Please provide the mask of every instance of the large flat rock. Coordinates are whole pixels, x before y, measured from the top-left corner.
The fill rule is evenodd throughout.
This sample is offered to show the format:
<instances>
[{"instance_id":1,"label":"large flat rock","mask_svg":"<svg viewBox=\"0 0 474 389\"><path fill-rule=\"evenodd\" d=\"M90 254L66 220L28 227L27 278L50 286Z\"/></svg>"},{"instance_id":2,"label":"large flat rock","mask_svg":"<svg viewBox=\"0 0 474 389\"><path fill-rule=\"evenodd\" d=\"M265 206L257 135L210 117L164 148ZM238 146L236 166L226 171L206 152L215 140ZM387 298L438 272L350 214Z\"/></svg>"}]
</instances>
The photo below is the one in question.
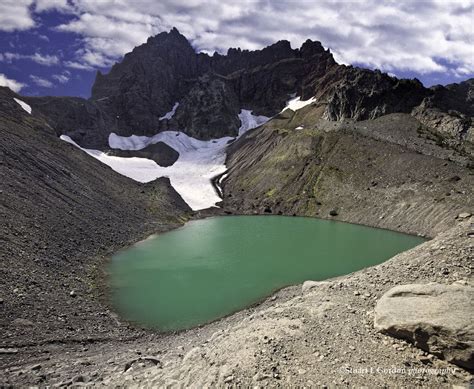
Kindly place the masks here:
<instances>
[{"instance_id":1,"label":"large flat rock","mask_svg":"<svg viewBox=\"0 0 474 389\"><path fill-rule=\"evenodd\" d=\"M381 332L398 338L402 338L414 343L418 347L448 361L473 371L474 367L474 288L460 283L449 285L434 283L427 284L412 284L396 286L384 294L378 302L375 309L375 328Z\"/></svg>"}]
</instances>

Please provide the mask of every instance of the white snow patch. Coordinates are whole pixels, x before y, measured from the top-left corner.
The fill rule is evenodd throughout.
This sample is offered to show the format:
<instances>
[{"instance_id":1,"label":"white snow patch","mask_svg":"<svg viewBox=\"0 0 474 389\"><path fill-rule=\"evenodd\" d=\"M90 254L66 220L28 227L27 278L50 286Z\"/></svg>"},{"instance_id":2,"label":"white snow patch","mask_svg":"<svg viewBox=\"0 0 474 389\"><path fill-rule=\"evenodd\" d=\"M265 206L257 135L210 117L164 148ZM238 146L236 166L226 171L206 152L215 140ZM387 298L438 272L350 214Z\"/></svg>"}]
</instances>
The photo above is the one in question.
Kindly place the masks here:
<instances>
[{"instance_id":1,"label":"white snow patch","mask_svg":"<svg viewBox=\"0 0 474 389\"><path fill-rule=\"evenodd\" d=\"M291 109L292 111L296 111L316 101L316 100L315 96L307 100L302 101L299 96L297 97L291 98L287 103L286 107L280 112L282 112L286 110L287 109Z\"/></svg>"},{"instance_id":2,"label":"white snow patch","mask_svg":"<svg viewBox=\"0 0 474 389\"><path fill-rule=\"evenodd\" d=\"M169 177L172 186L181 196L186 203L194 210L204 209L213 206L221 200L211 182L212 178L226 171L225 160L225 150L228 142L234 138L226 137L208 141L197 140L181 132L171 131L166 131L151 137L139 136L121 137L112 132L109 136L109 147L125 150L139 150L151 144L162 142L176 150L179 154L179 158L172 166L164 167L157 165L148 181L164 176Z\"/></svg>"},{"instance_id":3,"label":"white snow patch","mask_svg":"<svg viewBox=\"0 0 474 389\"><path fill-rule=\"evenodd\" d=\"M158 119L161 121L167 119L167 120L171 119L174 115L179 105L179 102L176 102L172 108L172 110L168 112L163 116Z\"/></svg>"},{"instance_id":4,"label":"white snow patch","mask_svg":"<svg viewBox=\"0 0 474 389\"><path fill-rule=\"evenodd\" d=\"M303 126L299 126L294 129L296 130L301 130L305 127Z\"/></svg>"},{"instance_id":5,"label":"white snow patch","mask_svg":"<svg viewBox=\"0 0 474 389\"><path fill-rule=\"evenodd\" d=\"M21 107L23 109L28 113L31 114L32 110L31 106L29 105L23 101L16 98L13 98L15 102L17 102Z\"/></svg>"},{"instance_id":6,"label":"white snow patch","mask_svg":"<svg viewBox=\"0 0 474 389\"><path fill-rule=\"evenodd\" d=\"M240 136L249 130L258 127L266 122L271 118L261 115L253 115L251 111L242 109L238 116L241 122L241 125L239 129L238 136Z\"/></svg>"},{"instance_id":7,"label":"white snow patch","mask_svg":"<svg viewBox=\"0 0 474 389\"><path fill-rule=\"evenodd\" d=\"M106 153L98 150L82 148L67 135L61 135L60 139L72 144L103 163L111 167L115 171L136 181L143 182L147 182L152 181L159 177L157 174L157 168L159 168L155 161L149 159L136 157L128 158L107 155Z\"/></svg>"},{"instance_id":8,"label":"white snow patch","mask_svg":"<svg viewBox=\"0 0 474 389\"><path fill-rule=\"evenodd\" d=\"M227 173L225 174L224 174L219 178L218 183L221 184L228 175Z\"/></svg>"},{"instance_id":9,"label":"white snow patch","mask_svg":"<svg viewBox=\"0 0 474 389\"><path fill-rule=\"evenodd\" d=\"M95 158L106 164L119 173L140 182L148 182L160 177L168 177L173 187L193 210L199 210L214 206L221 198L212 184L211 179L227 171L225 164L227 143L235 138L227 137L206 141L198 140L178 131L165 131L151 137L133 135L125 138L114 133L109 134L109 146L114 149L129 150L140 150L151 144L162 142L176 150L179 154L179 158L172 166L162 167L151 160L143 158L127 158L112 156L97 150L85 149L76 144L70 137L63 135L59 138L73 144ZM239 136L245 132L266 122L270 118L253 115L247 110L242 110L239 116L242 123L239 129ZM216 185L220 191L219 185L228 174L224 174Z\"/></svg>"}]
</instances>

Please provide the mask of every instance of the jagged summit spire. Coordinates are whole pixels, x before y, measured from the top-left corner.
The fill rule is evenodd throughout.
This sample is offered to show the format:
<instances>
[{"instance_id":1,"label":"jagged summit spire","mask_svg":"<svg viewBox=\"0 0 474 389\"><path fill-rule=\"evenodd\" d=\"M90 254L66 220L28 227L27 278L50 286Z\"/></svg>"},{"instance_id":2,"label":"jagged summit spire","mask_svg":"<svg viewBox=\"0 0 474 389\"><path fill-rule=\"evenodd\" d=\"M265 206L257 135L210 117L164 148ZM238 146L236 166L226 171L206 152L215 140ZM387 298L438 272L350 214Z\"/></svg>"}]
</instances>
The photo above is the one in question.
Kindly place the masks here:
<instances>
[{"instance_id":1,"label":"jagged summit spire","mask_svg":"<svg viewBox=\"0 0 474 389\"><path fill-rule=\"evenodd\" d=\"M310 39L307 39L302 45L300 49L300 51L303 57L309 57L314 55L317 54L326 53L324 52L330 53L329 49L327 50L323 47L320 41L314 41Z\"/></svg>"},{"instance_id":2,"label":"jagged summit spire","mask_svg":"<svg viewBox=\"0 0 474 389\"><path fill-rule=\"evenodd\" d=\"M147 40L147 44L160 43L167 41L178 41L182 43L186 42L189 46L190 44L187 38L182 34L179 31L175 26L168 31L164 31L157 34L153 36L150 36Z\"/></svg>"}]
</instances>

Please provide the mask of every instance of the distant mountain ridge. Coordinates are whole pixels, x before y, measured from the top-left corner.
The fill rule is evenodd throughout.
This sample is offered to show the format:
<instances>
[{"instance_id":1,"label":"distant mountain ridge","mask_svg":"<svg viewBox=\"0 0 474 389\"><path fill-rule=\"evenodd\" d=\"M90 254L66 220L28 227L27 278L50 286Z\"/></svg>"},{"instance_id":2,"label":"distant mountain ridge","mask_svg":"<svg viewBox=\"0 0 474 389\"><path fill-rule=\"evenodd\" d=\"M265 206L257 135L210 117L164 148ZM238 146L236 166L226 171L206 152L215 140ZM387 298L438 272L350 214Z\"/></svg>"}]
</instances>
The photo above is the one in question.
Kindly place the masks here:
<instances>
[{"instance_id":1,"label":"distant mountain ridge","mask_svg":"<svg viewBox=\"0 0 474 389\"><path fill-rule=\"evenodd\" d=\"M314 97L322 118L332 121L347 119L361 120L372 119L391 113L411 113L423 124L431 128L449 144L456 148L467 139L472 144L473 132L472 128L474 79L459 84L426 88L417 80L398 79L381 72L337 64L329 50L324 49L321 43L308 40L299 48L293 50L288 41L280 41L261 50L250 51L230 48L226 55L197 53L185 37L175 28L148 39L146 43L137 47L112 67L108 74L97 73L90 99L63 97L24 98L32 107L43 115L57 132L69 135L78 143L85 147L108 148L107 137L111 131L123 136L136 135L153 135L164 130L179 130L199 139L210 139L237 135L240 122L237 116L241 109L248 109L259 115L273 116L280 112L291 95L296 94L304 100ZM162 119L178 103L175 114L169 119Z\"/></svg>"}]
</instances>

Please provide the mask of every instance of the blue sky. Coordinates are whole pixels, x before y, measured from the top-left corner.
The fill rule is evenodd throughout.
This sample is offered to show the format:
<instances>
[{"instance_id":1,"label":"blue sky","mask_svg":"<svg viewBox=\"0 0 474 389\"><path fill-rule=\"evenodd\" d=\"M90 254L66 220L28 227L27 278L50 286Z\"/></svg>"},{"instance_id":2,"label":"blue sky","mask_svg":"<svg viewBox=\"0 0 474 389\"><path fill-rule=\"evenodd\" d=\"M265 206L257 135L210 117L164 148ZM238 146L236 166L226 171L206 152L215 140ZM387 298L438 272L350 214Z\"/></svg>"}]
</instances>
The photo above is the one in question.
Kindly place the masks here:
<instances>
[{"instance_id":1,"label":"blue sky","mask_svg":"<svg viewBox=\"0 0 474 389\"><path fill-rule=\"evenodd\" d=\"M4 58L0 63L0 72L24 85L21 89L21 93L27 95L71 95L85 97L89 97L91 86L94 80L96 71L92 68L78 69L73 67L68 62L74 63L75 52L83 46L80 38L77 34L57 31L53 27L71 20L72 16L63 14L56 11L51 11L36 17L37 27L23 31L0 32L0 52Z\"/></svg>"},{"instance_id":2,"label":"blue sky","mask_svg":"<svg viewBox=\"0 0 474 389\"><path fill-rule=\"evenodd\" d=\"M238 1L194 0L0 0L0 85L7 85L25 95L68 95L88 97L97 70L106 71L127 52L146 41L147 37L176 26L191 42L197 51L214 52L225 52L228 47L259 49L280 39L288 39L295 48L308 38L321 41L324 46L330 48L338 62L371 68L377 68L400 77L418 78L427 86L461 81L474 76L474 51L473 40L474 0L418 0L414 1L338 0L300 1L296 3L291 0L244 0Z\"/></svg>"}]
</instances>

